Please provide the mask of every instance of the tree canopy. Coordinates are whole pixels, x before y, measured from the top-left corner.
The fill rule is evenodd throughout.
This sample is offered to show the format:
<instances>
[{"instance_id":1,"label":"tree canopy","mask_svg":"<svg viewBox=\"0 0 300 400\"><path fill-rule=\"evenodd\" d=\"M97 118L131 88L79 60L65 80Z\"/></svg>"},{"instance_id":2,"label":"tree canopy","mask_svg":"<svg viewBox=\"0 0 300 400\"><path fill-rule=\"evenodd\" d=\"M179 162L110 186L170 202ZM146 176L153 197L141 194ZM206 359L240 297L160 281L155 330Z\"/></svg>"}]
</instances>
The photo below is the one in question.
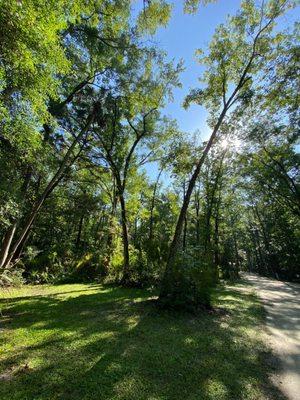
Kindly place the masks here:
<instances>
[{"instance_id":1,"label":"tree canopy","mask_svg":"<svg viewBox=\"0 0 300 400\"><path fill-rule=\"evenodd\" d=\"M45 1L0 1L0 234L1 238L0 263L1 283L6 284L19 279L31 282L98 280L113 281L126 286L156 286L160 288L160 304L164 306L210 304L210 290L221 279L235 279L243 269L283 279L300 280L300 202L298 137L299 129L299 23L286 30L277 29L276 21L297 5L294 1L280 0L261 1L242 0L238 12L216 28L207 49L196 49L196 58L201 67L198 87L188 91L183 106L187 108L192 103L206 108L211 135L204 141L199 140L199 132L181 132L176 121L163 113L165 105L172 100L174 91L181 86L180 76L184 69L184 61L177 64L150 39L157 29L167 25L172 13L172 5L165 0L142 1L133 9L131 0ZM187 1L181 4L187 13L198 13L209 1ZM156 176L150 177L144 168L149 163L155 166Z\"/></svg>"}]
</instances>

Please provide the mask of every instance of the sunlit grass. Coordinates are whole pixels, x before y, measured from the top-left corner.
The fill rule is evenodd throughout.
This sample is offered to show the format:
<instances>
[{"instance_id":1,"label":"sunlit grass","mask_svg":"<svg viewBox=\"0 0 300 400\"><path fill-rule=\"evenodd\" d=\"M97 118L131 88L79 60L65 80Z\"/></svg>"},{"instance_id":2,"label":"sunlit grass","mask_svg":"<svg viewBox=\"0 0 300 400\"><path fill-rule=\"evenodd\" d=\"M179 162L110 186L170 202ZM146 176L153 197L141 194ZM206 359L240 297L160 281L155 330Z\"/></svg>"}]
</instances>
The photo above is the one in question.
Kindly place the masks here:
<instances>
[{"instance_id":1,"label":"sunlit grass","mask_svg":"<svg viewBox=\"0 0 300 400\"><path fill-rule=\"evenodd\" d=\"M213 299L218 312L197 315L160 311L156 308L152 293L145 290L123 289L98 285L76 284L70 285L25 287L2 292L1 306L2 310L1 365L0 400L9 400L95 399L116 400L171 400L176 399L239 400L280 399L279 395L272 388L268 378L268 369L264 360L266 353L259 332L263 316L261 305L251 293L243 293L234 288L217 290Z\"/></svg>"}]
</instances>

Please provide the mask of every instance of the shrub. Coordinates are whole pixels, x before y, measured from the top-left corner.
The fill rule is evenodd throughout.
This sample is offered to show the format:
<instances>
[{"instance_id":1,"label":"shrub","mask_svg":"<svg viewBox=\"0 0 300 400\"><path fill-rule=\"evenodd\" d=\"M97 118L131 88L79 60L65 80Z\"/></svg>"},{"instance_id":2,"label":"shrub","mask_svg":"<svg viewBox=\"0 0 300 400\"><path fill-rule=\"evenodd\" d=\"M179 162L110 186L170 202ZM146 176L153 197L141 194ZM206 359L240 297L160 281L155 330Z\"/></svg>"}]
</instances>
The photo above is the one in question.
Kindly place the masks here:
<instances>
[{"instance_id":1,"label":"shrub","mask_svg":"<svg viewBox=\"0 0 300 400\"><path fill-rule=\"evenodd\" d=\"M65 274L65 267L56 251L41 251L36 249L36 248L32 246L27 248L24 261L25 265L25 271L23 275L28 283L37 284L50 283L54 283L58 279Z\"/></svg>"},{"instance_id":2,"label":"shrub","mask_svg":"<svg viewBox=\"0 0 300 400\"><path fill-rule=\"evenodd\" d=\"M147 254L144 250L135 248L135 247L131 245L129 246L130 268L130 280L129 285L133 287L144 287L148 286L153 283L154 279L154 267L152 263L147 259ZM107 283L117 282L117 283L121 282L123 274L123 266L124 262L123 253L123 249L122 245L117 247L111 257L106 280Z\"/></svg>"},{"instance_id":3,"label":"shrub","mask_svg":"<svg viewBox=\"0 0 300 400\"><path fill-rule=\"evenodd\" d=\"M76 262L75 266L72 271L67 280L72 281L80 282L81 281L92 281L101 278L105 273L105 269L103 265L103 260L101 259L101 255L96 252L92 253L87 253Z\"/></svg>"},{"instance_id":4,"label":"shrub","mask_svg":"<svg viewBox=\"0 0 300 400\"><path fill-rule=\"evenodd\" d=\"M173 265L172 272L169 277L169 281L165 282L167 289L165 293L160 300L160 304L162 307L180 309L194 310L198 308L210 308L211 304L211 297L212 289L215 285L216 281L216 274L214 266L209 257L203 257L199 259L190 254L182 253L177 258Z\"/></svg>"},{"instance_id":5,"label":"shrub","mask_svg":"<svg viewBox=\"0 0 300 400\"><path fill-rule=\"evenodd\" d=\"M9 268L4 268L6 269L0 271L0 287L17 286L21 286L24 282L23 276L22 276L24 269L21 263L19 263Z\"/></svg>"},{"instance_id":6,"label":"shrub","mask_svg":"<svg viewBox=\"0 0 300 400\"><path fill-rule=\"evenodd\" d=\"M107 282L118 282L120 281L122 276L124 259L123 256L123 248L122 241L119 237L115 242L115 246L113 251L111 255L109 255L109 261L107 264Z\"/></svg>"},{"instance_id":7,"label":"shrub","mask_svg":"<svg viewBox=\"0 0 300 400\"><path fill-rule=\"evenodd\" d=\"M132 285L136 287L145 287L150 285L154 283L155 277L154 264L147 258L147 254L144 250L135 248L130 246L130 266L131 268L130 277Z\"/></svg>"}]
</instances>

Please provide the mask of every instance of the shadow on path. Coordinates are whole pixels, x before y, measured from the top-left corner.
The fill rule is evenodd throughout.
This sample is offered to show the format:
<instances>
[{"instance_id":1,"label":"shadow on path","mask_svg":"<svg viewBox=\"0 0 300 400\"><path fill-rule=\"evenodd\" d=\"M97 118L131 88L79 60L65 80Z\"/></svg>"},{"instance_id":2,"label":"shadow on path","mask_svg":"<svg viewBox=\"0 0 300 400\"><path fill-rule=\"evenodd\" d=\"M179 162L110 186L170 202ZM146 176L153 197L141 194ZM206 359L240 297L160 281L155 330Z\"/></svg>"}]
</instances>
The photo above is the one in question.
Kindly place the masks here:
<instances>
[{"instance_id":1,"label":"shadow on path","mask_svg":"<svg viewBox=\"0 0 300 400\"><path fill-rule=\"evenodd\" d=\"M268 330L268 339L275 353L280 357L281 365L281 371L277 377L277 382L285 395L291 400L300 400L300 284L278 281L252 274L245 275L246 280L252 284L257 292L263 303L267 312L266 323Z\"/></svg>"}]
</instances>

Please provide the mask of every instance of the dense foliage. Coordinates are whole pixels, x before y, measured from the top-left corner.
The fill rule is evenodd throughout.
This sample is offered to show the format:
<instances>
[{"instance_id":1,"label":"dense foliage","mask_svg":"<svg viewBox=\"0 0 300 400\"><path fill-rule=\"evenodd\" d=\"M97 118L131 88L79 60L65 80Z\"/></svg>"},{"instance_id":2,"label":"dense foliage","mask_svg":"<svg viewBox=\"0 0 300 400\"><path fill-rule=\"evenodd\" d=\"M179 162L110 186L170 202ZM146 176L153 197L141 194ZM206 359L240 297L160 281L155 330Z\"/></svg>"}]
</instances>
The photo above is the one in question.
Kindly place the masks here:
<instances>
[{"instance_id":1,"label":"dense foliage","mask_svg":"<svg viewBox=\"0 0 300 400\"><path fill-rule=\"evenodd\" d=\"M46 1L16 1L0 1L0 235L2 242L0 253L1 283L106 280L134 286L162 285L161 302L166 305L210 304L210 289L221 278L236 279L240 270L256 271L261 274L292 280L300 280L300 200L298 139L300 70L299 24L284 33L276 29L276 21L294 5L292 1L270 0L257 8L254 1L243 0L238 14L217 28L207 51L197 50L199 61L205 68L200 87L191 91L185 102L186 108L192 102L207 107L212 136L203 144L189 133L180 132L175 121L163 115L162 109L172 96L172 90L180 85L180 73L184 67L166 61L166 55L147 41L147 36L168 22L172 6L163 0L141 2L140 12L134 11L130 0ZM150 179L143 167L149 162L157 172L157 179ZM195 12L201 1L186 1L186 12Z\"/></svg>"}]
</instances>

